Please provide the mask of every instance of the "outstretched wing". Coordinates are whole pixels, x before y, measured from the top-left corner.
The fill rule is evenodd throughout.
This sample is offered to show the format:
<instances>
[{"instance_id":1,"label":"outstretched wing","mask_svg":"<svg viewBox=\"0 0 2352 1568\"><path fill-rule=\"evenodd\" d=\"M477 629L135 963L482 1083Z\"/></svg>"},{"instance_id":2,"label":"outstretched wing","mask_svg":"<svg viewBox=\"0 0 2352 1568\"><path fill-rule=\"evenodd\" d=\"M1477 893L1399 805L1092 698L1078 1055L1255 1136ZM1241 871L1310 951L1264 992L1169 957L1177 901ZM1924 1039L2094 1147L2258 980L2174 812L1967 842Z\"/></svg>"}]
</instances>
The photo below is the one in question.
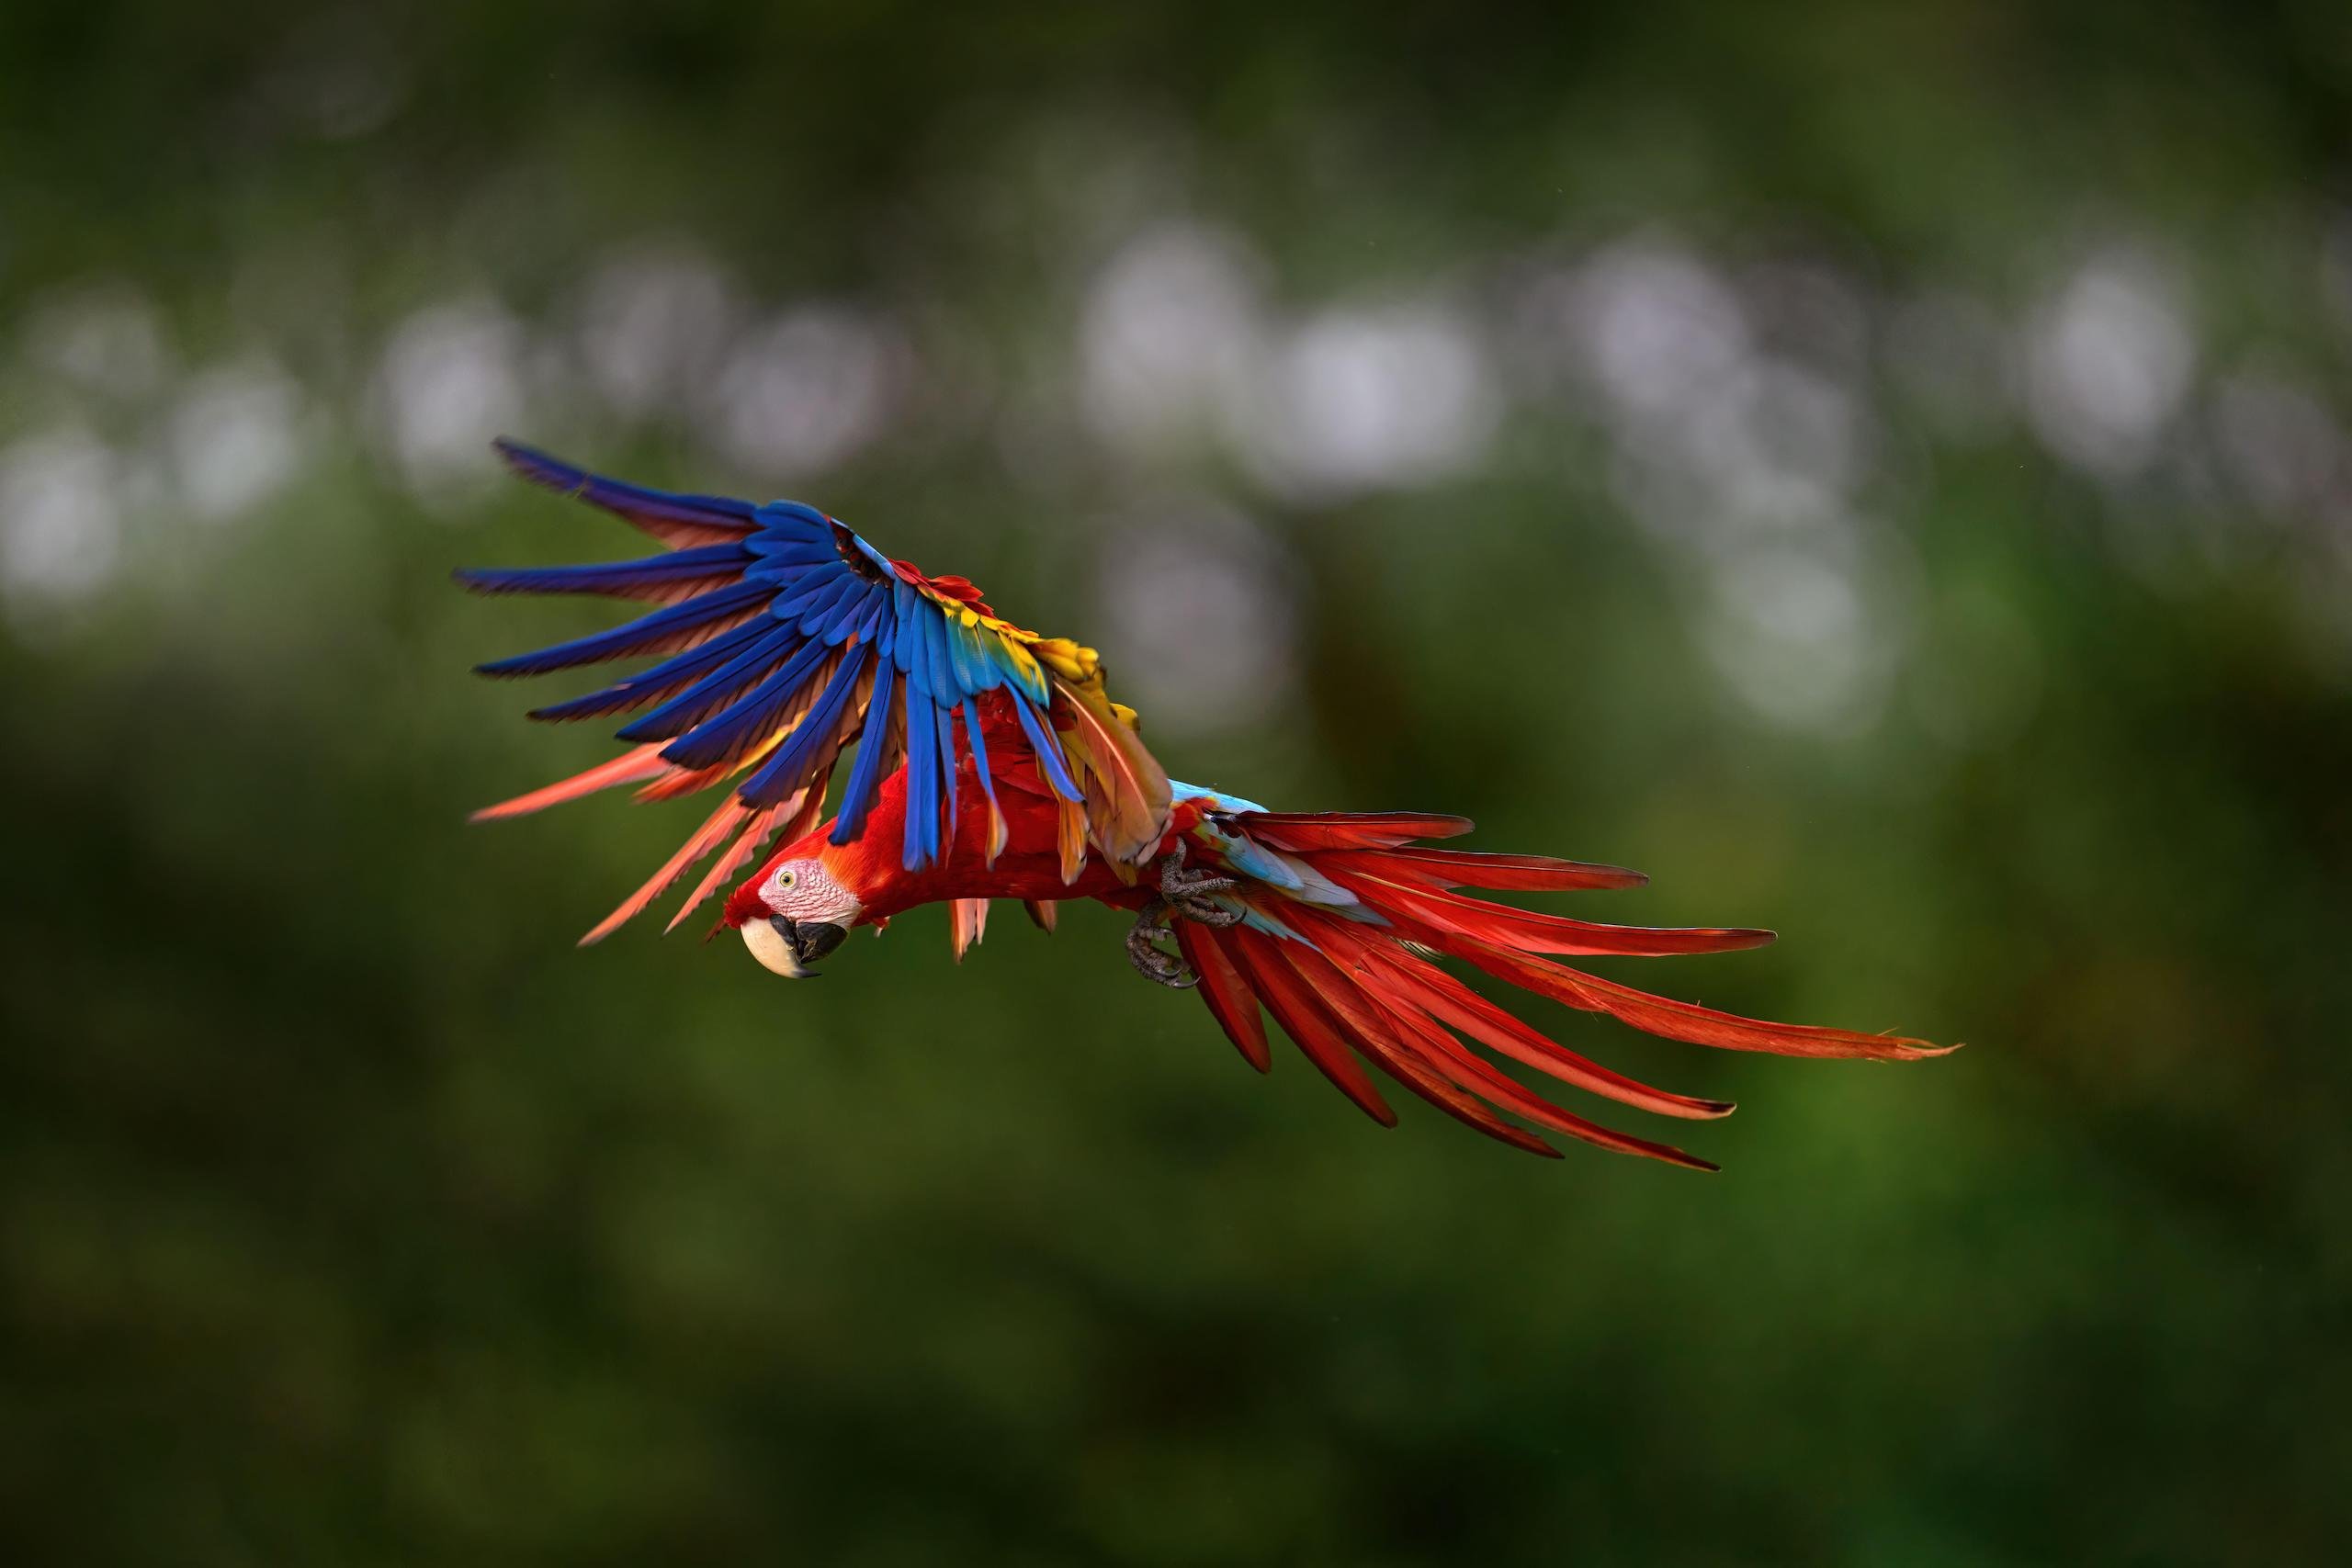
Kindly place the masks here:
<instances>
[{"instance_id":1,"label":"outstretched wing","mask_svg":"<svg viewBox=\"0 0 2352 1568\"><path fill-rule=\"evenodd\" d=\"M457 580L481 593L591 593L649 602L656 608L617 627L477 667L490 676L529 676L645 655L659 660L598 691L534 711L533 718L561 721L635 714L616 733L635 749L598 767L476 814L479 818L519 815L610 786L638 784L639 798L664 798L729 782L729 797L653 878L584 940L594 941L636 914L695 863L727 842L726 852L686 903L689 910L784 827L803 834L820 818L831 775L844 748L862 740L838 807L837 843L859 833L883 779L904 762L909 803L900 854L910 871L933 863L951 841L957 756L976 754L983 694L1003 691L1046 784L1110 863L1130 868L1149 855L1166 829L1168 779L1136 734L1134 712L1108 700L1096 651L1064 638L1046 638L995 616L972 583L888 558L841 523L805 504L662 492L600 477L504 439L496 448L520 476L609 511L663 542L666 552L641 559L567 567L458 571Z\"/></svg>"},{"instance_id":2,"label":"outstretched wing","mask_svg":"<svg viewBox=\"0 0 2352 1568\"><path fill-rule=\"evenodd\" d=\"M1390 1124L1395 1117L1363 1068L1368 1063L1453 1117L1500 1141L1542 1155L1555 1152L1539 1135L1503 1119L1498 1111L1582 1142L1702 1169L1713 1167L1677 1147L1600 1126L1539 1096L1469 1048L1474 1043L1583 1090L1660 1115L1702 1119L1728 1114L1731 1104L1655 1089L1570 1051L1486 999L1432 961L1445 955L1576 1010L1602 1013L1652 1034L1711 1046L1795 1055L1901 1060L1942 1053L1919 1040L1751 1020L1653 995L1552 961L1547 955L1658 955L1729 951L1770 942L1770 931L1722 928L1663 929L1607 925L1546 915L1461 895L1459 887L1535 892L1626 887L1645 881L1637 872L1544 857L1476 853L1416 843L1468 831L1466 819L1418 814L1273 814L1225 799L1187 834L1196 865L1239 881L1215 899L1243 917L1229 929L1178 920L1173 931L1214 1017L1246 1058L1261 1072L1270 1065L1261 1005L1318 1068L1371 1117Z\"/></svg>"}]
</instances>

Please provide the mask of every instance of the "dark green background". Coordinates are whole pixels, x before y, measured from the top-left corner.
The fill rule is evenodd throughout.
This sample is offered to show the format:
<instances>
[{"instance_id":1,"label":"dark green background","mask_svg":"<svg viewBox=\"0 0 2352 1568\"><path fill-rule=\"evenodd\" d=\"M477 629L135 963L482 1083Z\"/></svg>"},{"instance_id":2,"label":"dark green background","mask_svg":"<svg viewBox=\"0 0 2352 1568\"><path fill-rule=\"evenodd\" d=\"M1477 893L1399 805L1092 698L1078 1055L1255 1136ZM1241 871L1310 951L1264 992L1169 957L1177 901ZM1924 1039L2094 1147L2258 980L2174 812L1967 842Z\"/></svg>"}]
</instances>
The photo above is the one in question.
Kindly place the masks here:
<instances>
[{"instance_id":1,"label":"dark green background","mask_svg":"<svg viewBox=\"0 0 2352 1568\"><path fill-rule=\"evenodd\" d=\"M2352 14L2330 4L1655 4L1598 16L1279 6L551 4L363 7L22 0L0 9L0 675L8 695L6 1080L0 1083L0 1525L20 1562L2326 1562L2348 1542L2352 921L2352 473L2332 413L2352 394ZM1612 1065L1746 1104L1728 1123L1663 1128L1728 1168L1709 1179L1589 1151L1541 1165L1408 1104L1396 1132L1363 1122L1289 1051L1257 1081L1194 1005L1135 979L1109 914L1074 911L1050 942L1012 918L959 969L931 912L786 988L732 949L634 931L590 953L570 943L698 818L605 799L517 825L469 829L464 811L605 754L600 734L534 730L465 666L606 619L601 607L468 601L450 565L622 554L626 531L537 493L405 467L384 431L387 345L449 301L520 367L479 416L652 482L808 496L933 570L969 572L1017 619L1100 644L1123 692L1185 680L1185 650L1134 647L1114 584L1155 516L1229 513L1287 626L1266 704L1149 728L1172 771L1288 807L1462 810L1478 844L1632 863L1657 881L1577 913L1778 927L1777 949L1620 973L1717 1005L1971 1043L1958 1057L1903 1069L1725 1056L1523 1008ZM1302 488L1250 461L1231 427L1143 450L1103 436L1077 371L1098 283L1136 236L1171 223L1246 251L1269 336L1420 299L1473 332L1489 432L1425 474ZM1633 424L1526 313L1611 258L1736 301L1750 363L1805 367L1860 431L1827 532L1764 525L1799 589L1764 629L1724 629L1757 577L1710 481L1640 501L1706 448L1676 412ZM891 329L898 378L865 445L781 479L712 434L710 399L616 413L566 358L587 278L648 243L701 257L760 318L813 300ZM187 403L225 365L277 423L273 477L202 515L188 484L219 444ZM2007 360L1947 408L1905 344L1919 299L1966 300ZM2037 380L2070 342L2137 442L2086 451ZM1846 583L1867 633L1822 653L1804 610ZM473 462L470 403L431 396ZM1851 701L1806 706L1823 658Z\"/></svg>"}]
</instances>

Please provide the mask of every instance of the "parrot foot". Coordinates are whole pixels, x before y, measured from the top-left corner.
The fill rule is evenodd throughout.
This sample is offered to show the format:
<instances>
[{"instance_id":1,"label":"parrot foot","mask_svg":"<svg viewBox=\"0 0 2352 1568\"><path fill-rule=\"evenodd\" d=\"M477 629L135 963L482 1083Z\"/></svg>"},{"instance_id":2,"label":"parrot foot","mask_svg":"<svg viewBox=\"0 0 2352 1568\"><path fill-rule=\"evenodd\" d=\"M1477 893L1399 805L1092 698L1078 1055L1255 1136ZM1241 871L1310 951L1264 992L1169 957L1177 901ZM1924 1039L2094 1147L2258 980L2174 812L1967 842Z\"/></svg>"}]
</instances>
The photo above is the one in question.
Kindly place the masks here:
<instances>
[{"instance_id":1,"label":"parrot foot","mask_svg":"<svg viewBox=\"0 0 2352 1568\"><path fill-rule=\"evenodd\" d=\"M1188 989L1197 986L1201 978L1182 956L1159 946L1156 939L1166 933L1178 918L1215 929L1227 929L1243 921L1245 910L1216 902L1216 896L1238 888L1239 880L1209 872L1190 872L1184 869L1185 851L1181 840L1175 848L1160 859L1158 865L1160 891L1144 905L1125 941L1132 964L1142 976L1170 988Z\"/></svg>"},{"instance_id":2,"label":"parrot foot","mask_svg":"<svg viewBox=\"0 0 2352 1568\"><path fill-rule=\"evenodd\" d=\"M1170 953L1156 944L1155 938L1167 931L1172 907L1157 896L1144 906L1125 940L1132 965L1145 977L1170 988L1188 989L1199 985L1199 977L1180 953Z\"/></svg>"},{"instance_id":3,"label":"parrot foot","mask_svg":"<svg viewBox=\"0 0 2352 1568\"><path fill-rule=\"evenodd\" d=\"M1185 847L1181 838L1174 848L1158 863L1162 898L1182 917L1214 929L1225 929L1240 923L1245 914L1238 907L1228 907L1214 902L1214 895L1230 892L1241 886L1238 879L1209 872L1191 872L1184 869Z\"/></svg>"}]
</instances>

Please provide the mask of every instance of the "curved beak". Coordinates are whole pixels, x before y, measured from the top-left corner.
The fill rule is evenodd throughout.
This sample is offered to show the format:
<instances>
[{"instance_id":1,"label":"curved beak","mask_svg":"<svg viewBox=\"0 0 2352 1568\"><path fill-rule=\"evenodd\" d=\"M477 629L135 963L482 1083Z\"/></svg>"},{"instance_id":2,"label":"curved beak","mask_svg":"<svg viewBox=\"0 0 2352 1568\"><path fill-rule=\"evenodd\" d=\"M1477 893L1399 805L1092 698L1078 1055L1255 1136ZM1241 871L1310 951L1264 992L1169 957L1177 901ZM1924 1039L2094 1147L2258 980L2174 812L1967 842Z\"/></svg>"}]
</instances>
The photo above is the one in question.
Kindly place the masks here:
<instances>
[{"instance_id":1,"label":"curved beak","mask_svg":"<svg viewBox=\"0 0 2352 1568\"><path fill-rule=\"evenodd\" d=\"M781 915L746 921L740 929L748 950L764 968L788 978L813 977L814 972L807 966L833 951L847 937L844 927L820 922L796 922Z\"/></svg>"}]
</instances>

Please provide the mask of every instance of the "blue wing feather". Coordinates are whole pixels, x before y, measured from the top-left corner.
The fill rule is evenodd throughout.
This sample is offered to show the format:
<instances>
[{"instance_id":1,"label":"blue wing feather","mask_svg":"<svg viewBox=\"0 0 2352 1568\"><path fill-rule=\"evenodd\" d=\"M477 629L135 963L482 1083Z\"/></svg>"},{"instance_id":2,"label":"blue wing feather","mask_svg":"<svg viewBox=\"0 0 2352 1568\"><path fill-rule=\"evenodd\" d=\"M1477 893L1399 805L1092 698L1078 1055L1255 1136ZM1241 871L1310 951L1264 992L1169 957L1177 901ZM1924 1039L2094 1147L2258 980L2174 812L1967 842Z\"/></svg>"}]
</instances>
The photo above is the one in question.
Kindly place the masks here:
<instances>
[{"instance_id":1,"label":"blue wing feather","mask_svg":"<svg viewBox=\"0 0 2352 1568\"><path fill-rule=\"evenodd\" d=\"M739 573L750 558L741 545L722 544L679 550L646 558L562 567L517 569L462 569L452 574L459 583L483 593L622 593L667 584Z\"/></svg>"},{"instance_id":2,"label":"blue wing feather","mask_svg":"<svg viewBox=\"0 0 2352 1568\"><path fill-rule=\"evenodd\" d=\"M893 685L898 677L895 664L877 644L876 681L858 753L843 792L831 841L843 844L860 831L872 807L881 776L881 763L890 748L888 743L893 704L898 696Z\"/></svg>"},{"instance_id":3,"label":"blue wing feather","mask_svg":"<svg viewBox=\"0 0 2352 1568\"><path fill-rule=\"evenodd\" d=\"M763 527L780 536L823 541L830 547L832 539L832 520L818 509L802 502L779 499L753 508L754 516Z\"/></svg>"},{"instance_id":4,"label":"blue wing feather","mask_svg":"<svg viewBox=\"0 0 2352 1568\"><path fill-rule=\"evenodd\" d=\"M902 858L918 870L944 852L942 818L956 789L958 715L983 793L997 803L977 699L1004 687L1049 786L1065 800L1085 801L1048 717L1055 699L1052 684L949 605L904 578L884 553L817 509L792 501L763 503L657 491L600 477L528 448L502 441L499 448L518 473L540 485L592 502L680 547L642 560L459 572L459 580L484 592L593 592L654 597L694 594L608 630L480 666L490 675L534 674L643 654L659 657L650 668L591 694L539 708L535 717L639 714L618 732L625 740L666 742L660 756L680 769L710 770L749 755L789 710L804 709L802 719L740 787L745 804L767 806L810 782L835 747L864 737L841 806L837 842L862 829L878 791L895 723L903 730L909 802ZM862 714L851 706L870 664L873 678Z\"/></svg>"},{"instance_id":5,"label":"blue wing feather","mask_svg":"<svg viewBox=\"0 0 2352 1568\"><path fill-rule=\"evenodd\" d=\"M956 747L951 708L934 702L931 711L936 735L936 756L942 801L951 813L956 795Z\"/></svg>"},{"instance_id":6,"label":"blue wing feather","mask_svg":"<svg viewBox=\"0 0 2352 1568\"><path fill-rule=\"evenodd\" d=\"M774 660L786 655L796 637L790 627L774 627L721 666L700 678L655 708L618 730L617 739L632 741L673 739L694 727L721 703L764 675Z\"/></svg>"},{"instance_id":7,"label":"blue wing feather","mask_svg":"<svg viewBox=\"0 0 2352 1568\"><path fill-rule=\"evenodd\" d=\"M930 652L931 640L938 631L937 618L922 613L923 603L917 595L912 614L901 607L899 614L901 639L896 657L903 671L907 673L916 689L936 694L942 694L935 678L935 666Z\"/></svg>"},{"instance_id":8,"label":"blue wing feather","mask_svg":"<svg viewBox=\"0 0 2352 1568\"><path fill-rule=\"evenodd\" d=\"M824 693L774 754L740 790L741 798L753 807L773 806L804 784L820 750L832 743L843 708L855 687L872 650L860 646L844 657Z\"/></svg>"},{"instance_id":9,"label":"blue wing feather","mask_svg":"<svg viewBox=\"0 0 2352 1568\"><path fill-rule=\"evenodd\" d=\"M906 777L906 808L902 847L902 864L911 872L930 863L938 854L941 798L936 757L937 739L936 704L910 686L905 718L907 739Z\"/></svg>"},{"instance_id":10,"label":"blue wing feather","mask_svg":"<svg viewBox=\"0 0 2352 1568\"><path fill-rule=\"evenodd\" d=\"M929 618L919 614L923 602L911 586L901 579L893 583L893 617L899 633L894 657L901 673L911 673L922 656L921 632Z\"/></svg>"},{"instance_id":11,"label":"blue wing feather","mask_svg":"<svg viewBox=\"0 0 2352 1568\"><path fill-rule=\"evenodd\" d=\"M930 660L933 689L943 700L953 700L949 695L961 690L948 649L951 633L944 616L924 616L926 649Z\"/></svg>"},{"instance_id":12,"label":"blue wing feather","mask_svg":"<svg viewBox=\"0 0 2352 1568\"><path fill-rule=\"evenodd\" d=\"M774 627L763 618L753 620L663 660L633 676L595 692L532 711L531 718L558 721L629 711L726 662L750 642L773 634Z\"/></svg>"},{"instance_id":13,"label":"blue wing feather","mask_svg":"<svg viewBox=\"0 0 2352 1568\"><path fill-rule=\"evenodd\" d=\"M1001 682L1001 672L979 645L978 630L962 626L960 620L951 620L944 626L951 662L957 685L967 695L976 694L991 689Z\"/></svg>"},{"instance_id":14,"label":"blue wing feather","mask_svg":"<svg viewBox=\"0 0 2352 1568\"><path fill-rule=\"evenodd\" d=\"M743 547L756 560L748 570L752 573L775 577L788 577L812 567L839 559L838 552L830 541L775 538L763 535L753 535Z\"/></svg>"},{"instance_id":15,"label":"blue wing feather","mask_svg":"<svg viewBox=\"0 0 2352 1568\"><path fill-rule=\"evenodd\" d=\"M517 474L548 489L578 497L631 521L641 517L700 526L726 526L748 532L755 525L757 509L741 500L696 494L665 492L596 475L524 445L502 438L492 444Z\"/></svg>"},{"instance_id":16,"label":"blue wing feather","mask_svg":"<svg viewBox=\"0 0 2352 1568\"><path fill-rule=\"evenodd\" d=\"M1057 742L1046 733L1034 708L1023 695L1015 691L1012 694L1012 702L1033 750L1044 766L1048 783L1062 798L1074 802L1083 801L1082 793L1069 775Z\"/></svg>"},{"instance_id":17,"label":"blue wing feather","mask_svg":"<svg viewBox=\"0 0 2352 1568\"><path fill-rule=\"evenodd\" d=\"M855 601L845 604L830 625L820 634L829 641L876 642L890 601L887 592L870 585L867 592ZM877 643L877 653L888 655L887 644Z\"/></svg>"},{"instance_id":18,"label":"blue wing feather","mask_svg":"<svg viewBox=\"0 0 2352 1568\"><path fill-rule=\"evenodd\" d=\"M986 745L979 724L977 700L967 700L962 706L970 754L974 757L978 783L989 806L992 821L1001 821L1001 815L995 794ZM996 858L996 844L991 840L987 857L989 863L993 864Z\"/></svg>"},{"instance_id":19,"label":"blue wing feather","mask_svg":"<svg viewBox=\"0 0 2352 1568\"><path fill-rule=\"evenodd\" d=\"M831 562L808 568L798 573L775 594L771 612L778 620L795 620L810 606L855 581L842 565L836 559Z\"/></svg>"},{"instance_id":20,"label":"blue wing feather","mask_svg":"<svg viewBox=\"0 0 2352 1568\"><path fill-rule=\"evenodd\" d=\"M813 635L840 613L845 602L854 605L863 601L870 585L844 570L840 581L813 595L799 615L799 626L804 635Z\"/></svg>"},{"instance_id":21,"label":"blue wing feather","mask_svg":"<svg viewBox=\"0 0 2352 1568\"><path fill-rule=\"evenodd\" d=\"M755 607L773 592L764 584L746 582L721 588L651 613L611 629L530 652L477 666L478 673L499 676L544 673L639 652L666 638L719 620L731 614Z\"/></svg>"},{"instance_id":22,"label":"blue wing feather","mask_svg":"<svg viewBox=\"0 0 2352 1568\"><path fill-rule=\"evenodd\" d=\"M715 767L741 748L759 739L758 732L772 722L831 649L821 643L805 643L780 667L722 712L684 732L663 750L662 757L679 766L693 768ZM638 739L624 729L621 739Z\"/></svg>"}]
</instances>

